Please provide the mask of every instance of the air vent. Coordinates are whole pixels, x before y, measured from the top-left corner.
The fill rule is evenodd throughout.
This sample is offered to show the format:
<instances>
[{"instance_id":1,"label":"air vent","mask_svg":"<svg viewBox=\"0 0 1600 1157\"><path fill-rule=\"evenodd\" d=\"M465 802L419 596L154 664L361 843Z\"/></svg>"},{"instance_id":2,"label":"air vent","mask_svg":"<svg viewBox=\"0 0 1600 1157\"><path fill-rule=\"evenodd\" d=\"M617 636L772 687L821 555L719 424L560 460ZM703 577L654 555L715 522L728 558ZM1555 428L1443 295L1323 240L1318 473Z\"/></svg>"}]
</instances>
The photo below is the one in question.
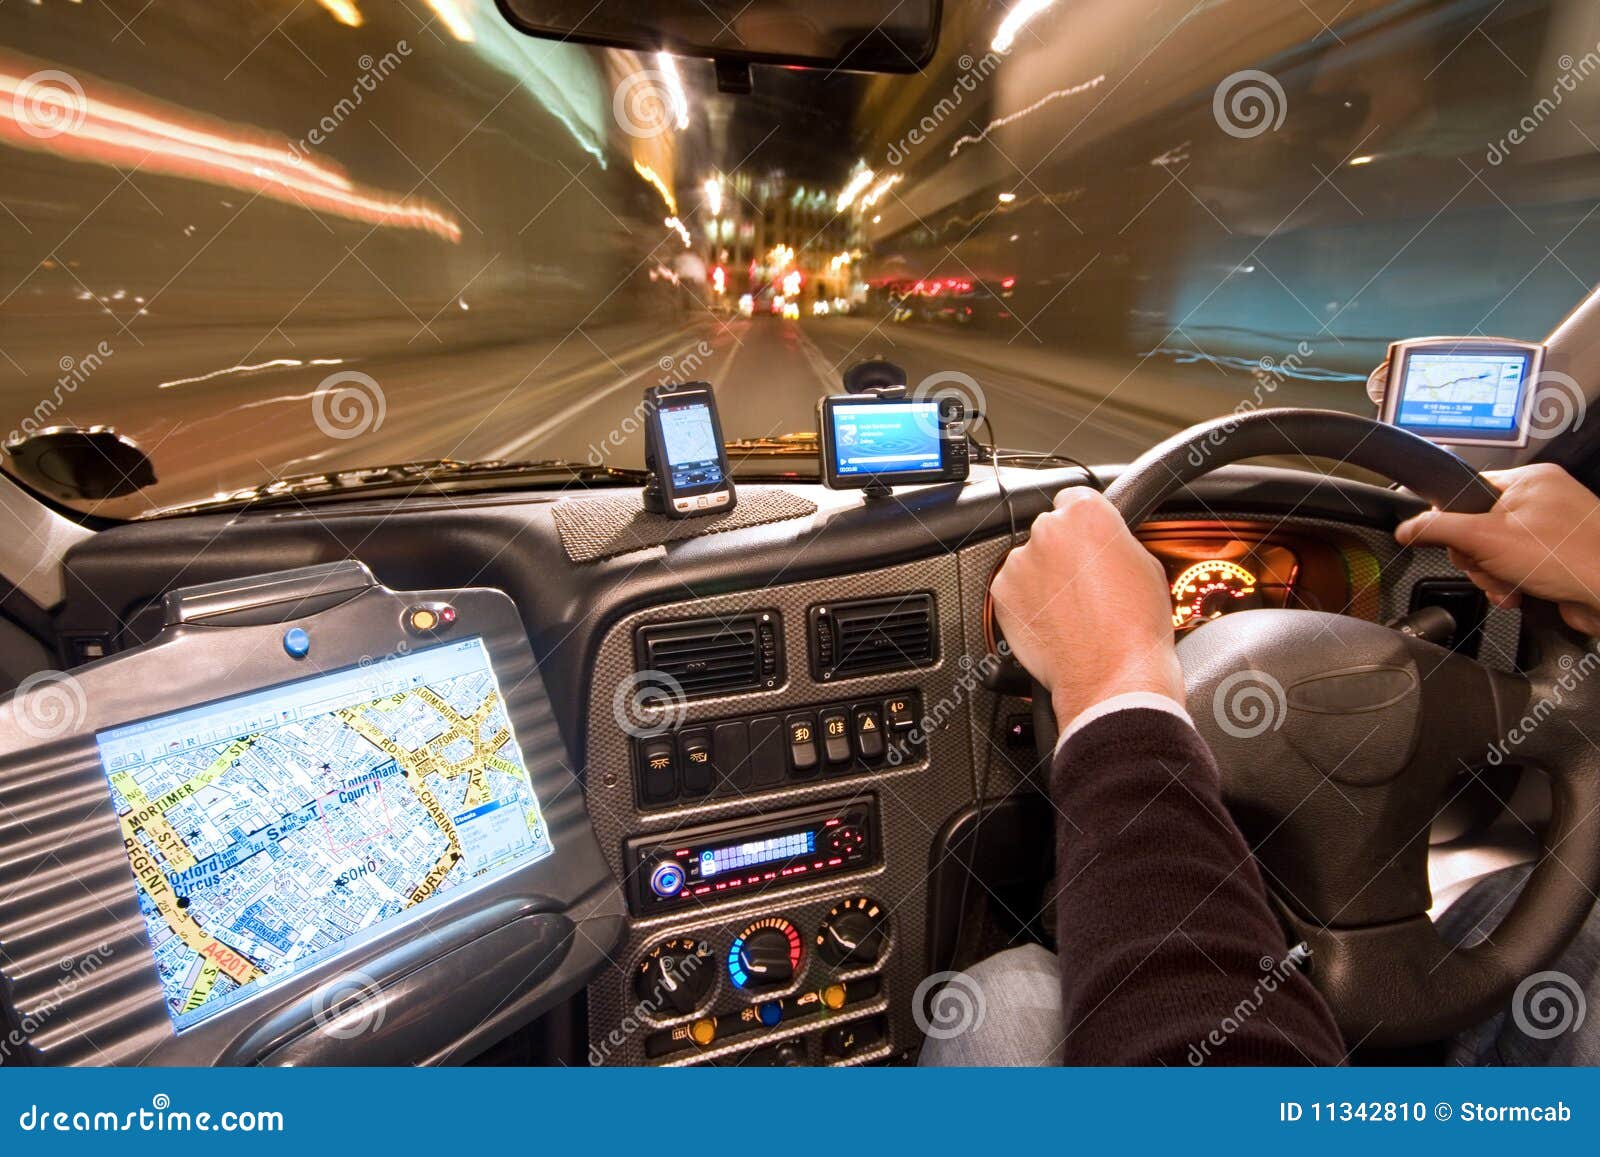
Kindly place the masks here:
<instances>
[{"instance_id":1,"label":"air vent","mask_svg":"<svg viewBox=\"0 0 1600 1157\"><path fill-rule=\"evenodd\" d=\"M776 687L783 681L783 657L781 619L776 612L766 611L725 619L711 618L642 627L636 637L636 661L639 672L659 672L675 680L689 699Z\"/></svg>"},{"instance_id":2,"label":"air vent","mask_svg":"<svg viewBox=\"0 0 1600 1157\"><path fill-rule=\"evenodd\" d=\"M928 592L873 600L817 605L809 611L812 673L816 679L824 680L928 666L937 659L937 629L934 600Z\"/></svg>"}]
</instances>

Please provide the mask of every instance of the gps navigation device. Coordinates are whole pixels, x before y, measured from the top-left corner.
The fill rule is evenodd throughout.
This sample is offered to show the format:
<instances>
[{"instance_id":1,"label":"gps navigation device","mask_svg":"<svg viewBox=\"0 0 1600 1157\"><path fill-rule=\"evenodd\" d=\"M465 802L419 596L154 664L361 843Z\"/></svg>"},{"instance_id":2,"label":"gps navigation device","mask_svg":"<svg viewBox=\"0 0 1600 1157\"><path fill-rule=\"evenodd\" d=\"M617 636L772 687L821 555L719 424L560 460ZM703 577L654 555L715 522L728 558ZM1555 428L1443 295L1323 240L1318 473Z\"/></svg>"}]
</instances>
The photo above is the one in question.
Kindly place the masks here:
<instances>
[{"instance_id":1,"label":"gps navigation device","mask_svg":"<svg viewBox=\"0 0 1600 1157\"><path fill-rule=\"evenodd\" d=\"M926 399L890 395L852 394L826 397L819 402L819 420L824 484L833 489L860 489L966 480L969 472L969 455L965 429L966 411L960 399L948 396Z\"/></svg>"},{"instance_id":2,"label":"gps navigation device","mask_svg":"<svg viewBox=\"0 0 1600 1157\"><path fill-rule=\"evenodd\" d=\"M166 593L155 638L74 670L44 690L75 703L49 744L40 744L33 698L0 700L0 813L25 819L29 833L0 863L0 1020L49 1025L12 1048L21 1064L266 1065L440 1063L473 1055L548 1011L604 966L627 912L592 831L544 682L514 602L498 589L389 590L359 562L348 560L182 588ZM60 960L75 961L75 983L63 985ZM51 804L24 786L48 782Z\"/></svg>"},{"instance_id":3,"label":"gps navigation device","mask_svg":"<svg viewBox=\"0 0 1600 1157\"><path fill-rule=\"evenodd\" d=\"M1379 412L1382 420L1440 444L1523 447L1528 440L1528 424L1545 352L1542 345L1505 339L1428 338L1396 342L1389 349L1387 384Z\"/></svg>"},{"instance_id":4,"label":"gps navigation device","mask_svg":"<svg viewBox=\"0 0 1600 1157\"><path fill-rule=\"evenodd\" d=\"M472 637L103 731L95 737L129 853L169 1015L179 1032L323 958L352 937L412 907L554 851L482 639Z\"/></svg>"},{"instance_id":5,"label":"gps navigation device","mask_svg":"<svg viewBox=\"0 0 1600 1157\"><path fill-rule=\"evenodd\" d=\"M647 466L654 476L645 494L646 508L677 518L725 512L736 506L735 491L729 473L714 393L708 382L693 382L675 387L649 387L645 392L645 418L647 438Z\"/></svg>"}]
</instances>

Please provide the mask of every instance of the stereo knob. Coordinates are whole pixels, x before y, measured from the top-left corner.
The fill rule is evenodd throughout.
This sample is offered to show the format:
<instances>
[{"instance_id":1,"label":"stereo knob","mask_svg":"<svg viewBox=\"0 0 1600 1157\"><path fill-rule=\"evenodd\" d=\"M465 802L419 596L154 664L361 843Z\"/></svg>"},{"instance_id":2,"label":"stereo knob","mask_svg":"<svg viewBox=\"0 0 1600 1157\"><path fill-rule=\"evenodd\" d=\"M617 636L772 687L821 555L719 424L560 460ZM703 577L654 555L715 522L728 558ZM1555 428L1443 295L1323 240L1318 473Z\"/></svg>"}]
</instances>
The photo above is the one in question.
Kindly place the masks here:
<instances>
[{"instance_id":1,"label":"stereo knob","mask_svg":"<svg viewBox=\"0 0 1600 1157\"><path fill-rule=\"evenodd\" d=\"M665 860L656 864L651 871L649 878L649 885L652 892L659 897L668 898L677 896L684 886L685 874L681 865L672 860Z\"/></svg>"},{"instance_id":2,"label":"stereo knob","mask_svg":"<svg viewBox=\"0 0 1600 1157\"><path fill-rule=\"evenodd\" d=\"M633 987L636 998L651 1011L664 1011L678 1015L687 1015L699 1009L710 992L715 975L709 945L702 941L682 937L655 946L636 966Z\"/></svg>"},{"instance_id":3,"label":"stereo knob","mask_svg":"<svg viewBox=\"0 0 1600 1157\"><path fill-rule=\"evenodd\" d=\"M803 952L800 934L791 922L781 917L773 917L757 921L744 929L729 948L728 961L729 976L737 987L753 991L761 991L783 988L791 983L799 971Z\"/></svg>"},{"instance_id":4,"label":"stereo knob","mask_svg":"<svg viewBox=\"0 0 1600 1157\"><path fill-rule=\"evenodd\" d=\"M823 922L816 937L817 950L828 963L837 967L871 965L881 956L887 937L887 915L875 901L863 896L845 902L833 908Z\"/></svg>"}]
</instances>

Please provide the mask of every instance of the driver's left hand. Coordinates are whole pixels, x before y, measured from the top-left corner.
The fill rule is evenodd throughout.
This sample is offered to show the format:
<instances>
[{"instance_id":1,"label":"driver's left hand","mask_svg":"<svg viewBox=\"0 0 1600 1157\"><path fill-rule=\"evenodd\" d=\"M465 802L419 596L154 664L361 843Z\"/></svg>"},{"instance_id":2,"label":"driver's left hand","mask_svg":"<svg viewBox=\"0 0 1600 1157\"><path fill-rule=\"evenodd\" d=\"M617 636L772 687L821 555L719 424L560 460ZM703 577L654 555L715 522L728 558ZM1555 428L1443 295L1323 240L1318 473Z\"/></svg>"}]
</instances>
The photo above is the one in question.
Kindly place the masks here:
<instances>
[{"instance_id":1,"label":"driver's left hand","mask_svg":"<svg viewBox=\"0 0 1600 1157\"><path fill-rule=\"evenodd\" d=\"M1032 676L1051 691L1056 718L1064 730L1083 711L1116 695L1134 692L1155 693L1184 704L1184 676L1175 651L1170 594L1163 567L1130 532L1121 514L1100 494L1086 487L1068 487L1057 494L1054 508L1035 519L1028 542L1010 553L992 586L998 623L1013 654Z\"/></svg>"}]
</instances>

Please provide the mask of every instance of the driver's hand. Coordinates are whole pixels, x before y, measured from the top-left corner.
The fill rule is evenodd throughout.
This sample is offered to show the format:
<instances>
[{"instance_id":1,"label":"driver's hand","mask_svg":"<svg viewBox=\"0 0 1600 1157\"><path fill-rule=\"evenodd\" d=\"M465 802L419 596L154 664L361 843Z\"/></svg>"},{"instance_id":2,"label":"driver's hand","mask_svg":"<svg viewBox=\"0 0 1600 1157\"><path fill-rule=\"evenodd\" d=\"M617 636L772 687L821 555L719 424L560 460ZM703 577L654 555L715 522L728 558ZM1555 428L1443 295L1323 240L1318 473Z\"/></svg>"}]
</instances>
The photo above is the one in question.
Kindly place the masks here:
<instances>
[{"instance_id":1,"label":"driver's hand","mask_svg":"<svg viewBox=\"0 0 1600 1157\"><path fill-rule=\"evenodd\" d=\"M1557 465L1539 464L1483 475L1503 493L1489 513L1474 515L1430 511L1401 523L1395 535L1400 544L1447 546L1452 561L1499 607L1516 607L1522 594L1554 601L1568 625L1591 636L1600 634L1600 499Z\"/></svg>"},{"instance_id":2,"label":"driver's hand","mask_svg":"<svg viewBox=\"0 0 1600 1157\"><path fill-rule=\"evenodd\" d=\"M1063 730L1085 709L1121 693L1144 692L1164 695L1182 705L1185 697L1182 671L1175 652L1170 593L1162 565L1136 540L1115 508L1098 493L1086 487L1070 487L1057 494L1055 508L1034 520L1029 541L1009 554L992 586L997 621L1011 650L1023 667L1051 692L1057 722Z\"/></svg>"}]
</instances>

